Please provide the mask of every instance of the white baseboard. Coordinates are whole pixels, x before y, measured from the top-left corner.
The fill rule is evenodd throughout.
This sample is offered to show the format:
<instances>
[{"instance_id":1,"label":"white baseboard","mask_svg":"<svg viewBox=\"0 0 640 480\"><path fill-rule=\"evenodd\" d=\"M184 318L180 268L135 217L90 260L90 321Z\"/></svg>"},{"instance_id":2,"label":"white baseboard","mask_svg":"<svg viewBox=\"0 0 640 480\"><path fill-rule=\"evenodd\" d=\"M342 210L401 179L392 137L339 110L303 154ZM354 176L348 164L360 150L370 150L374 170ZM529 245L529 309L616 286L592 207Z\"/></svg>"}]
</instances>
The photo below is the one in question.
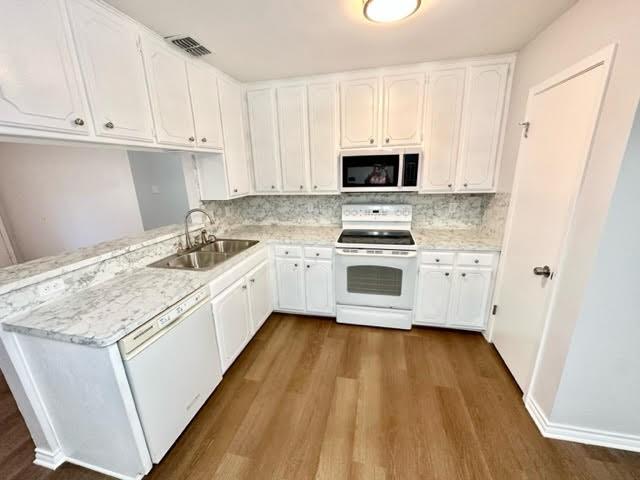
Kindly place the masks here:
<instances>
[{"instance_id":1,"label":"white baseboard","mask_svg":"<svg viewBox=\"0 0 640 480\"><path fill-rule=\"evenodd\" d=\"M542 435L547 438L569 441L580 443L636 452L640 452L640 436L619 433L573 426L549 421L547 417L533 398L527 396L525 399L525 405L528 411Z\"/></svg>"},{"instance_id":2,"label":"white baseboard","mask_svg":"<svg viewBox=\"0 0 640 480\"><path fill-rule=\"evenodd\" d=\"M65 456L59 448L57 451L53 452L48 451L41 448L35 448L35 459L33 463L39 466L41 466L52 470L56 470L65 460Z\"/></svg>"},{"instance_id":3,"label":"white baseboard","mask_svg":"<svg viewBox=\"0 0 640 480\"><path fill-rule=\"evenodd\" d=\"M88 469L94 471L122 480L140 480L145 474L138 474L134 476L130 476L121 474L99 467L93 465L86 462L82 461L72 458L66 458L66 461L75 465L83 467Z\"/></svg>"}]
</instances>

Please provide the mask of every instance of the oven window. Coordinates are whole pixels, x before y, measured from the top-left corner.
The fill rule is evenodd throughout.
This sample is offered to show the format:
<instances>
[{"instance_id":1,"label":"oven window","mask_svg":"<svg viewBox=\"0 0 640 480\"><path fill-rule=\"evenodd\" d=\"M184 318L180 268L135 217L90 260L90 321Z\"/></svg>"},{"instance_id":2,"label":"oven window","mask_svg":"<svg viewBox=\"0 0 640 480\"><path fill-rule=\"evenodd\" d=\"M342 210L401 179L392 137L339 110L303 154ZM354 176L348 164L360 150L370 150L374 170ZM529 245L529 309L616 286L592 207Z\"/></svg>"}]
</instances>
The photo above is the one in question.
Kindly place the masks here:
<instances>
[{"instance_id":1,"label":"oven window","mask_svg":"<svg viewBox=\"0 0 640 480\"><path fill-rule=\"evenodd\" d=\"M349 293L391 296L401 296L403 271L401 269L383 266L367 265L347 266L347 290Z\"/></svg>"},{"instance_id":2,"label":"oven window","mask_svg":"<svg viewBox=\"0 0 640 480\"><path fill-rule=\"evenodd\" d=\"M399 155L360 155L356 156L343 156L343 187L391 187L398 186Z\"/></svg>"}]
</instances>

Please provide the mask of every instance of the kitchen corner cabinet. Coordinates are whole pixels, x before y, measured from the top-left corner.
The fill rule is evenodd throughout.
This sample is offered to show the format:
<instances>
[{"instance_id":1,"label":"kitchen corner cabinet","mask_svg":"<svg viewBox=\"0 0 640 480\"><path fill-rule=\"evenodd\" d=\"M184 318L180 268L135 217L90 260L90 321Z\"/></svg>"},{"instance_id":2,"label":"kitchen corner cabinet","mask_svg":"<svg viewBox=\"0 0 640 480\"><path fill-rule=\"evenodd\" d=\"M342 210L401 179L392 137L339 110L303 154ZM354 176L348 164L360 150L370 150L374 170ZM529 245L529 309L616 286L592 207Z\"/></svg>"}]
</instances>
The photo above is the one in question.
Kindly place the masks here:
<instances>
[{"instance_id":1,"label":"kitchen corner cabinet","mask_svg":"<svg viewBox=\"0 0 640 480\"><path fill-rule=\"evenodd\" d=\"M422 171L421 192L453 192L456 179L463 100L466 73L464 68L456 68L447 70L431 72L427 89L426 109L424 127L424 163Z\"/></svg>"},{"instance_id":2,"label":"kitchen corner cabinet","mask_svg":"<svg viewBox=\"0 0 640 480\"><path fill-rule=\"evenodd\" d=\"M247 91L247 108L250 133L250 140L254 178L254 189L256 193L270 193L280 191L280 170L279 147L277 129L277 118L275 108L275 92L270 87Z\"/></svg>"},{"instance_id":3,"label":"kitchen corner cabinet","mask_svg":"<svg viewBox=\"0 0 640 480\"><path fill-rule=\"evenodd\" d=\"M139 33L134 24L106 9L100 4L84 0L69 0L68 5L81 67L88 93L88 98L93 117L96 135L101 136L151 142L154 134Z\"/></svg>"},{"instance_id":4,"label":"kitchen corner cabinet","mask_svg":"<svg viewBox=\"0 0 640 480\"><path fill-rule=\"evenodd\" d=\"M460 164L458 180L458 191L471 192L480 192L493 191L495 187L496 165L502 130L502 121L507 84L509 65L504 64L469 67L465 104L463 108L464 114L464 121L462 132L460 155Z\"/></svg>"},{"instance_id":5,"label":"kitchen corner cabinet","mask_svg":"<svg viewBox=\"0 0 640 480\"><path fill-rule=\"evenodd\" d=\"M161 40L149 37L144 40L144 51L151 96L151 100L155 123L157 141L162 144L181 146L195 146L195 134L185 59Z\"/></svg>"},{"instance_id":6,"label":"kitchen corner cabinet","mask_svg":"<svg viewBox=\"0 0 640 480\"><path fill-rule=\"evenodd\" d=\"M413 145L421 143L422 135L423 101L425 76L422 72L416 74L394 75L383 77L383 105L382 146Z\"/></svg>"},{"instance_id":7,"label":"kitchen corner cabinet","mask_svg":"<svg viewBox=\"0 0 640 480\"><path fill-rule=\"evenodd\" d=\"M12 2L3 6L0 16L0 56L2 63L0 70L0 125L73 134L88 135L90 119L84 100L83 87L75 59L75 54L63 2L59 0L40 0L24 2Z\"/></svg>"},{"instance_id":8,"label":"kitchen corner cabinet","mask_svg":"<svg viewBox=\"0 0 640 480\"><path fill-rule=\"evenodd\" d=\"M276 95L281 165L282 169L282 192L303 192L308 190L307 173L307 167L309 160L307 103L306 87L304 85L296 86L281 87L276 89Z\"/></svg>"},{"instance_id":9,"label":"kitchen corner cabinet","mask_svg":"<svg viewBox=\"0 0 640 480\"><path fill-rule=\"evenodd\" d=\"M189 87L195 127L195 142L197 147L204 149L223 149L224 145L222 134L222 130L217 82L217 77L210 67L197 63L187 62L187 68Z\"/></svg>"},{"instance_id":10,"label":"kitchen corner cabinet","mask_svg":"<svg viewBox=\"0 0 640 480\"><path fill-rule=\"evenodd\" d=\"M379 144L378 129L379 93L379 77L367 78L342 81L340 85L341 125L341 148L370 147Z\"/></svg>"},{"instance_id":11,"label":"kitchen corner cabinet","mask_svg":"<svg viewBox=\"0 0 640 480\"><path fill-rule=\"evenodd\" d=\"M311 191L319 193L338 192L338 160L336 147L338 126L337 105L337 90L335 82L319 84L312 84L308 86L308 110L309 132L309 157L311 180Z\"/></svg>"},{"instance_id":12,"label":"kitchen corner cabinet","mask_svg":"<svg viewBox=\"0 0 640 480\"><path fill-rule=\"evenodd\" d=\"M224 153L227 181L229 189L228 194L229 198L247 195L250 190L250 185L243 119L243 91L240 85L228 79L219 78L218 84L224 144Z\"/></svg>"}]
</instances>

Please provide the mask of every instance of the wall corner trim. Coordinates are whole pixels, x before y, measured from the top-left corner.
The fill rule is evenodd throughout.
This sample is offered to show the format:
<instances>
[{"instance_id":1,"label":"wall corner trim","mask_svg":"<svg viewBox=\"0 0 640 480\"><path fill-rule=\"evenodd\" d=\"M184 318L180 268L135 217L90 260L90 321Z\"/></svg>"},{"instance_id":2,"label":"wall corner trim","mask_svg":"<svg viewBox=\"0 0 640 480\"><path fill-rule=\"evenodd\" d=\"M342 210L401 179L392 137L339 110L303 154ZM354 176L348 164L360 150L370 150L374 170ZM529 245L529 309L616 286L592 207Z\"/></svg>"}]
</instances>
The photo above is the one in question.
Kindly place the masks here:
<instances>
[{"instance_id":1,"label":"wall corner trim","mask_svg":"<svg viewBox=\"0 0 640 480\"><path fill-rule=\"evenodd\" d=\"M629 451L640 452L640 436L586 428L552 422L551 423L537 403L532 397L527 395L524 400L525 406L540 432L546 438L555 439Z\"/></svg>"}]
</instances>

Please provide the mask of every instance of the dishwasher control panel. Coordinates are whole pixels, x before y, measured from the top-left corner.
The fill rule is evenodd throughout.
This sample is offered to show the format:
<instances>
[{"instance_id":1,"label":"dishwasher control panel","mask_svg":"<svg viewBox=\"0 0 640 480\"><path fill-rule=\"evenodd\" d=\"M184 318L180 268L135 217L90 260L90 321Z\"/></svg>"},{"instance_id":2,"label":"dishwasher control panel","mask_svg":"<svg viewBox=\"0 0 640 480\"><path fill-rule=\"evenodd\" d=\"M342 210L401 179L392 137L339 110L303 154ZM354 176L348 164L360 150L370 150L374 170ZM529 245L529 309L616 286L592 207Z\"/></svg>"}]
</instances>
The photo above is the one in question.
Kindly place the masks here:
<instances>
[{"instance_id":1,"label":"dishwasher control panel","mask_svg":"<svg viewBox=\"0 0 640 480\"><path fill-rule=\"evenodd\" d=\"M186 297L133 331L119 341L119 346L120 350L123 355L128 355L141 345L156 335L163 329L168 326L181 317L193 307L199 304L209 297L209 290L207 286L200 289Z\"/></svg>"}]
</instances>

